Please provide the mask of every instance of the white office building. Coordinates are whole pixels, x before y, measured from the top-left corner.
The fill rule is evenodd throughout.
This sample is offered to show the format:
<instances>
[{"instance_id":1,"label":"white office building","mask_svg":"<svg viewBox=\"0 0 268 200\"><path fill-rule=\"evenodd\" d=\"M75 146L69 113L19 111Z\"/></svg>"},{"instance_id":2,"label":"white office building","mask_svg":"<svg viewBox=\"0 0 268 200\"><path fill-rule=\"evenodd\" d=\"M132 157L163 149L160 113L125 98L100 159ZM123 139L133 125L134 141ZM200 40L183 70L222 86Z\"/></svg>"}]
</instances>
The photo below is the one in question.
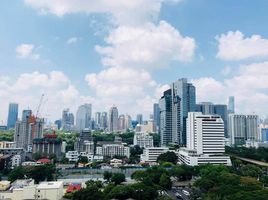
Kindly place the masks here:
<instances>
[{"instance_id":1,"label":"white office building","mask_svg":"<svg viewBox=\"0 0 268 200\"><path fill-rule=\"evenodd\" d=\"M141 154L140 158L141 162L156 162L159 155L160 155L167 152L169 149L166 147L149 147L151 148L146 148L143 150L143 154Z\"/></svg>"},{"instance_id":2,"label":"white office building","mask_svg":"<svg viewBox=\"0 0 268 200\"><path fill-rule=\"evenodd\" d=\"M65 155L66 158L70 161L72 161L77 162L79 158L79 154L78 151L68 151Z\"/></svg>"},{"instance_id":3,"label":"white office building","mask_svg":"<svg viewBox=\"0 0 268 200\"><path fill-rule=\"evenodd\" d=\"M146 148L153 147L153 136L152 136L147 133L140 132L136 132L134 135L133 143L134 145L138 145L141 148Z\"/></svg>"},{"instance_id":4,"label":"white office building","mask_svg":"<svg viewBox=\"0 0 268 200\"><path fill-rule=\"evenodd\" d=\"M105 144L101 147L97 147L97 154L99 155L103 155L105 157L111 157L111 158L115 156L124 156L129 158L130 154L130 148L121 144Z\"/></svg>"},{"instance_id":5,"label":"white office building","mask_svg":"<svg viewBox=\"0 0 268 200\"><path fill-rule=\"evenodd\" d=\"M216 164L220 164L231 165L230 157L225 155L224 156L225 150L224 125L224 123L221 117L217 115L204 115L199 112L189 112L187 120L187 144L186 148L181 148L179 152L179 161L182 163L193 166L203 164L209 164L207 163Z\"/></svg>"}]
</instances>

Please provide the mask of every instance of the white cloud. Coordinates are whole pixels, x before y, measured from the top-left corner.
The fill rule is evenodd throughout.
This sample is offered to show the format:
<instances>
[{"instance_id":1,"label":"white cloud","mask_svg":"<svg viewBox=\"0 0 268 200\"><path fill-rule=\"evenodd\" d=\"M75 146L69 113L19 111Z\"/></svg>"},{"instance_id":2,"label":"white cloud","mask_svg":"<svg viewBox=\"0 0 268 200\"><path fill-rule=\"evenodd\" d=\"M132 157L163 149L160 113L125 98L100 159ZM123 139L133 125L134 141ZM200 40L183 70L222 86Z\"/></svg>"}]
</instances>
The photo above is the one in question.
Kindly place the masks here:
<instances>
[{"instance_id":1,"label":"white cloud","mask_svg":"<svg viewBox=\"0 0 268 200\"><path fill-rule=\"evenodd\" d=\"M135 24L142 23L145 21L149 21L153 20L157 18L161 8L161 4L164 2L179 2L179 0L136 0L132 1L128 0L100 0L96 1L74 0L24 0L25 3L38 11L39 13L44 14L51 13L60 17L67 14L80 13L84 13L91 14L98 13L111 14L113 23L120 24Z\"/></svg>"},{"instance_id":2,"label":"white cloud","mask_svg":"<svg viewBox=\"0 0 268 200\"><path fill-rule=\"evenodd\" d=\"M41 57L39 56L41 55L34 53L35 47L33 44L22 44L16 47L16 51L17 57L22 58L26 58L30 59L37 60Z\"/></svg>"},{"instance_id":3,"label":"white cloud","mask_svg":"<svg viewBox=\"0 0 268 200\"><path fill-rule=\"evenodd\" d=\"M94 92L96 101L94 105L98 108L102 108L104 105L106 110L114 104L118 106L120 112L126 112L130 114L136 114L142 112L147 115L152 112L152 102L157 102L159 97L155 95L160 91L161 85L157 85L148 72L143 70L123 67L112 67L102 71L98 73L87 74L85 78L89 86Z\"/></svg>"},{"instance_id":4,"label":"white cloud","mask_svg":"<svg viewBox=\"0 0 268 200\"><path fill-rule=\"evenodd\" d=\"M268 39L263 38L259 35L253 35L250 37L245 37L243 33L239 31L234 32L230 31L226 34L223 34L219 36L216 36L216 38L219 43L217 57L224 60L241 60L245 59L254 58L268 57Z\"/></svg>"},{"instance_id":5,"label":"white cloud","mask_svg":"<svg viewBox=\"0 0 268 200\"><path fill-rule=\"evenodd\" d=\"M65 74L59 71L53 71L49 73L42 73L38 72L26 73L22 74L14 80L13 78L9 77L0 77L0 103L2 106L0 107L1 119L5 121L7 119L2 117L7 115L8 102L18 102L20 111L23 109L31 108L35 114L40 100L41 94L45 94L43 107L41 108L42 112L40 113L42 117L49 117L51 121L61 117L61 113L63 109L67 107L71 109L71 111L75 112L79 104L85 103L86 99L87 100L91 98L87 96L82 96L76 88Z\"/></svg>"},{"instance_id":6,"label":"white cloud","mask_svg":"<svg viewBox=\"0 0 268 200\"><path fill-rule=\"evenodd\" d=\"M76 37L72 37L67 40L67 44L73 44L77 43L79 39Z\"/></svg>"},{"instance_id":7,"label":"white cloud","mask_svg":"<svg viewBox=\"0 0 268 200\"><path fill-rule=\"evenodd\" d=\"M150 23L143 26L121 26L111 32L109 36L105 40L108 45L103 47L99 46L95 46L97 51L104 56L102 60L103 65L108 66L122 66L146 68L166 67L171 61L179 61L186 62L191 61L194 55L195 47L196 47L194 38L184 37L173 27L165 21L159 21L161 22L157 25Z\"/></svg>"},{"instance_id":8,"label":"white cloud","mask_svg":"<svg viewBox=\"0 0 268 200\"><path fill-rule=\"evenodd\" d=\"M248 113L250 114L255 113L259 114L263 116L267 115L268 111L267 107L268 99L268 62L263 62L259 63L255 63L241 66L238 74L228 79L222 81L218 81L210 77L206 77L198 79L192 80L192 81L196 87L197 93L197 101L211 101L217 103L226 103L227 98L231 95L235 96L236 106L238 109L238 113Z\"/></svg>"}]
</instances>

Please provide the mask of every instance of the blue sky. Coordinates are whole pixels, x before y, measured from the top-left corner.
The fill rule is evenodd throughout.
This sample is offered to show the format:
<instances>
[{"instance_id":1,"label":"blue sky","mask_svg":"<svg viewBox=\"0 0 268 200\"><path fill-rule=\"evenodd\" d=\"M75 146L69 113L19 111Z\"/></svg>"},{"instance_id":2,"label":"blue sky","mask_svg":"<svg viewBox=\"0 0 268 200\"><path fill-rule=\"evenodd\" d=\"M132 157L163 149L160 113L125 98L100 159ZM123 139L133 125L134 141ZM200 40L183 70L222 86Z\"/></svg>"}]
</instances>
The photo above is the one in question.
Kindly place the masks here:
<instances>
[{"instance_id":1,"label":"blue sky","mask_svg":"<svg viewBox=\"0 0 268 200\"><path fill-rule=\"evenodd\" d=\"M22 0L10 1L6 0L1 2L0 11L0 89L4 92L0 92L0 120L6 121L8 103L12 101L20 103L20 109L29 107L35 110L41 94L45 93L47 102L44 106L42 115L53 120L59 118L63 108L70 107L72 111L76 112L77 106L83 103L92 103L94 111L106 111L114 104L118 106L120 113L128 113L134 116L138 113L144 113L147 117L152 111L152 103L156 102L167 85L179 78L185 77L194 83L197 89L197 101L212 101L216 103L225 103L229 95L235 95L237 112L246 113L257 113L264 117L267 113L268 89L267 83L268 75L268 30L266 25L268 20L268 2L264 0L254 1L247 0L239 1L227 0L223 1L217 0L142 0L132 1L112 0L91 1L51 0Z\"/></svg>"}]
</instances>

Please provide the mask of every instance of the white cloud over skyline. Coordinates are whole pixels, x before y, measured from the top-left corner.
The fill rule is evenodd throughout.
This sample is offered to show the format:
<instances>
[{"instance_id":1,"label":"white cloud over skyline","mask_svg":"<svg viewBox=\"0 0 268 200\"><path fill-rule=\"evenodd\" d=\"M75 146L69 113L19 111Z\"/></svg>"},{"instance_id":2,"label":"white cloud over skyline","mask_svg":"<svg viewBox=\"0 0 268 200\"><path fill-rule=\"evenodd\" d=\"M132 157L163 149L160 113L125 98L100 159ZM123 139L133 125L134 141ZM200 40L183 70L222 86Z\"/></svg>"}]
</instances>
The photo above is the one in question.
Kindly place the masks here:
<instances>
[{"instance_id":1,"label":"white cloud over skyline","mask_svg":"<svg viewBox=\"0 0 268 200\"><path fill-rule=\"evenodd\" d=\"M229 32L225 34L221 34L220 36L216 36L216 40L219 42L217 57L218 58L225 60L241 60L253 58L259 58L268 57L268 39L262 38L262 36L255 34L250 37L245 37L243 33L239 31L229 31Z\"/></svg>"}]
</instances>

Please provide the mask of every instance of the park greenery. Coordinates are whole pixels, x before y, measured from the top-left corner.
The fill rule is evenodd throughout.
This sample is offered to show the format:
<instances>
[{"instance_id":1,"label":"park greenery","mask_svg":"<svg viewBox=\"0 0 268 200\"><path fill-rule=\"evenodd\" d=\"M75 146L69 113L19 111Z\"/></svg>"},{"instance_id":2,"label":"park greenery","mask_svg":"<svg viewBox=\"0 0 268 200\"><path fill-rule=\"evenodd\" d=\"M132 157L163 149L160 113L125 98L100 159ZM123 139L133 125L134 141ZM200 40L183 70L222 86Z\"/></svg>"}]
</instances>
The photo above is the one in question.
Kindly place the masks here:
<instances>
[{"instance_id":1,"label":"park greenery","mask_svg":"<svg viewBox=\"0 0 268 200\"><path fill-rule=\"evenodd\" d=\"M227 154L228 154L245 158L247 158L261 161L268 162L268 148L260 147L261 148L256 148L250 147L252 148L240 147L230 147L226 146L225 150Z\"/></svg>"}]
</instances>

